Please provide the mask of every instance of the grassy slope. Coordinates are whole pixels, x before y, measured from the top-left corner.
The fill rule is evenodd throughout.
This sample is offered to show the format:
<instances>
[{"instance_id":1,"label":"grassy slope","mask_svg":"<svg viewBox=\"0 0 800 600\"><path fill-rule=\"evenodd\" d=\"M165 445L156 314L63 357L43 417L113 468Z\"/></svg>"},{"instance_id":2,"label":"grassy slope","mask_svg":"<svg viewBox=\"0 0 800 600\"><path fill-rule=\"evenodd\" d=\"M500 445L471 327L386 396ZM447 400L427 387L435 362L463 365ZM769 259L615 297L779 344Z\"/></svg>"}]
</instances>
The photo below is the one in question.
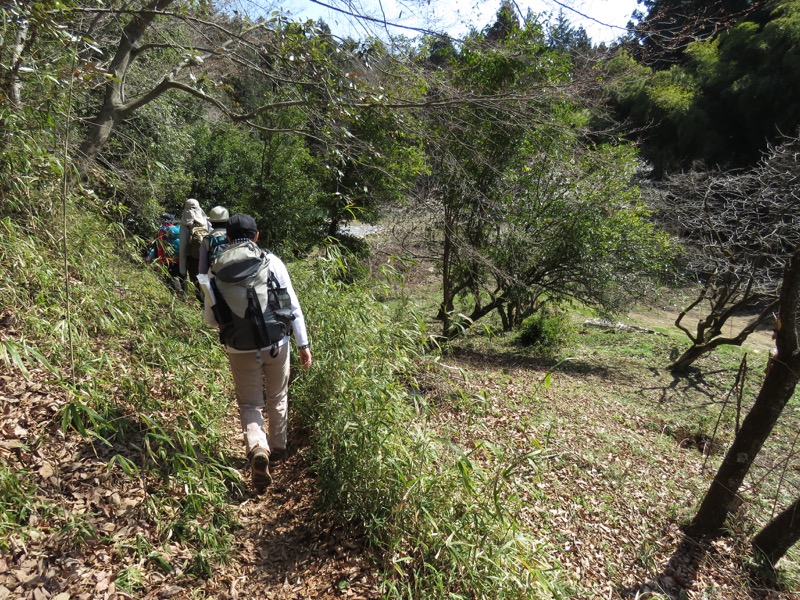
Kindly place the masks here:
<instances>
[{"instance_id":1,"label":"grassy slope","mask_svg":"<svg viewBox=\"0 0 800 600\"><path fill-rule=\"evenodd\" d=\"M6 529L0 542L24 577L42 569L52 569L37 585L63 586L46 559L31 566L29 553L45 557L72 556L71 578L78 587L105 589L113 579L118 590L137 591L150 573L202 577L227 554L235 521L227 501L242 490L241 482L224 453L224 435L219 423L230 399L222 355L212 334L202 326L198 308L174 296L157 276L143 267L118 228L84 210L70 214L67 236L70 257L65 268L58 223L39 216L24 220L24 227L4 219L0 248L0 273L3 320L0 332L4 442L0 450L0 480L4 494L0 509ZM100 580L96 578L98 554L115 557ZM13 588L19 580L5 582Z\"/></svg>"},{"instance_id":2,"label":"grassy slope","mask_svg":"<svg viewBox=\"0 0 800 600\"><path fill-rule=\"evenodd\" d=\"M674 597L751 598L764 584L750 581L743 569L747 560L747 536L769 516L787 450L791 447L797 423L793 414L799 405L794 400L778 434L748 483L745 504L732 521L735 535L705 547L684 543L678 525L690 518L731 437L736 401L731 398L716 425L744 351L728 349L698 362L699 371L681 380L664 371L671 352L686 343L667 329L656 334L605 331L579 325L579 334L561 356L568 359L558 365L531 357L505 337L489 338L480 335L458 343L447 362L464 374L453 382L461 391L443 393L435 421L442 432L468 448L485 439L504 447L509 454L538 447L541 458L519 481L519 493L525 498L524 523L534 535L550 543L575 598L611 598L652 591ZM771 597L791 597L800 589L796 551L781 563L784 591ZM767 354L749 352L751 370L744 399L752 398ZM796 491L797 473L790 469L782 486L784 502ZM714 434L714 452L707 462L701 451Z\"/></svg>"},{"instance_id":3,"label":"grassy slope","mask_svg":"<svg viewBox=\"0 0 800 600\"><path fill-rule=\"evenodd\" d=\"M258 558L275 545L253 543L265 535L259 512L247 511L249 499L239 447L230 443L235 427L225 426L231 387L222 353L212 333L202 326L197 303L175 297L134 255L119 228L80 210L68 217L69 262L65 266L59 248L58 221L27 219L24 227L6 219L1 245L3 397L4 411L0 424L9 441L0 447L0 530L0 543L9 559L0 560L0 596L16 593L112 594L115 590L134 595L188 593L193 597L215 597L220 584L234 588L244 571L252 588L275 594L287 573L297 573L301 598L342 584L342 562L304 586L308 555L317 556L316 545L270 566L285 574L277 579ZM314 273L300 273L295 285L303 289L317 347L314 371L294 382L294 413L303 420L314 446L306 463L290 462L294 469L315 469L320 504L343 520L359 523L391 573L383 590L399 597L449 597L452 591L467 597L519 597L522 589L541 597L551 585L543 574L544 561L530 555L528 542L508 528L514 516L485 501L487 481L469 476L459 451L432 439L410 403L402 374L412 371L414 352L421 338L416 326L396 326L387 307L375 303L370 294L339 282L335 258L321 256ZM320 526L294 522L288 506L274 531L308 530L314 540ZM288 477L310 488L305 471ZM305 503L303 516L315 519ZM366 590L376 592L367 577Z\"/></svg>"},{"instance_id":4,"label":"grassy slope","mask_svg":"<svg viewBox=\"0 0 800 600\"><path fill-rule=\"evenodd\" d=\"M457 343L440 361L411 368L413 354L389 363L380 354L382 348L411 345L390 340L415 333L383 323L383 309L366 307L374 319L352 313L340 287L318 287L308 307L317 319L320 370L296 387L309 398L297 408L313 420L322 412L314 459L328 504L342 502L344 516L363 520L395 574L385 590L432 597L459 589L482 595L501 588L508 598L535 582L492 580L527 561L535 576L552 563L562 567L548 574L570 598L608 598L656 589L698 597L738 598L754 590L739 568L747 550L736 535L706 549L682 546L676 524L690 514L720 456L713 455L706 470L693 442L711 434L742 354L733 349L702 362L704 376L675 381L661 369L677 341L667 336L582 329L560 365L536 360L505 339L473 335ZM177 299L133 257L118 257L119 231L88 215L70 218L70 235L86 242L72 250L67 289L60 256L30 232L4 221L1 252L2 340L6 369L0 378L5 406L0 461L3 517L18 525L2 538L20 578L49 568L47 561L29 562L32 549L72 557L72 589L108 590L108 586L140 594L180 584L202 597L203 578L240 573L254 550L252 543L231 553L237 515L248 502L223 421L230 389L224 362L211 334L202 328L197 307ZM747 493L750 498L773 496L782 454L774 452L775 464L762 463ZM769 511L753 502L734 520L737 534L747 534ZM376 378L407 372L418 388L410 404L402 386L376 384ZM409 314L407 288L395 279L382 293L404 299L395 314ZM257 513L236 538L257 541L261 532ZM417 413L406 432L383 420L392 412L407 420ZM796 589L794 556L784 564L788 589ZM64 314L69 289L73 332L71 353ZM716 439L729 439L732 413L729 407ZM52 377L40 363L39 352L60 376ZM760 366L754 364L748 388L752 393ZM373 328L347 337L362 321ZM20 377L23 365L33 373L32 382ZM322 405L313 400L321 390L329 401ZM795 494L793 480L782 489ZM791 446L791 427L782 444Z\"/></svg>"},{"instance_id":5,"label":"grassy slope","mask_svg":"<svg viewBox=\"0 0 800 600\"><path fill-rule=\"evenodd\" d=\"M325 597L338 584L376 598L377 585L360 540L351 538L336 522L315 510L317 483L309 470L308 451L293 452L266 497L254 497L249 486L227 364L215 334L203 324L198 303L191 297L176 296L154 270L144 265L121 229L86 210L72 211L68 218L69 261L64 267L59 219L44 215L0 222L0 512L0 599L20 597L92 598L103 597L224 598L242 592L257 597L285 594L305 598Z\"/></svg>"}]
</instances>

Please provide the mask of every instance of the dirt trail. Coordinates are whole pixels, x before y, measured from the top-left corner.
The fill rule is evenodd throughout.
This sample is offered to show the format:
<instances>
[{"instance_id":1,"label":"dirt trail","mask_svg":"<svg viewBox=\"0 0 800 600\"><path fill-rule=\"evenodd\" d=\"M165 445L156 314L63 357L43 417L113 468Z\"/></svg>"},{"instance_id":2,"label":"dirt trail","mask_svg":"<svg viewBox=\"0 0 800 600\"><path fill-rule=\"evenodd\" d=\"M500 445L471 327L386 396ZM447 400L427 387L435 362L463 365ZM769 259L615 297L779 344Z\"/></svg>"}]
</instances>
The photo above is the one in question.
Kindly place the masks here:
<instances>
[{"instance_id":1,"label":"dirt trail","mask_svg":"<svg viewBox=\"0 0 800 600\"><path fill-rule=\"evenodd\" d=\"M318 485L309 469L306 446L299 439L285 462L274 465L274 482L263 495L230 496L240 526L232 532L233 543L227 564L213 565L211 577L204 580L182 574L175 566L192 562L192 556L175 541L159 539L158 524L148 517L149 487L143 478L123 476L118 469L108 469L109 459L120 450L91 442L76 435L63 436L59 424L61 408L67 403L65 395L43 372L34 370L29 381L13 373L0 371L0 455L13 473L30 473L37 479L37 503L58 505L65 513L58 516L31 510L29 535L14 538L8 547L0 549L0 600L104 600L212 598L222 600L379 598L378 585L361 539L314 510ZM229 431L226 453L231 457L244 456L234 407L230 408L225 426ZM152 555L170 556L171 572L160 568L158 561L136 556L148 546ZM250 474L243 458L234 463L246 482ZM123 591L123 578L136 576L130 593ZM4 494L13 492L10 481L0 478ZM73 525L59 525L67 517Z\"/></svg>"},{"instance_id":2,"label":"dirt trail","mask_svg":"<svg viewBox=\"0 0 800 600\"><path fill-rule=\"evenodd\" d=\"M223 599L270 599L291 600L348 598L355 600L379 599L377 579L361 539L353 532L318 513L315 504L318 484L309 470L308 447L303 439L290 434L290 450L286 459L271 465L273 481L263 494L253 492L235 507L242 528L237 531L229 565L216 567L214 578L208 581L204 591L212 597ZM227 424L230 454L243 454L237 420L231 416ZM250 477L246 463L243 459L238 466L244 478ZM235 413L235 406L229 412Z\"/></svg>"},{"instance_id":3,"label":"dirt trail","mask_svg":"<svg viewBox=\"0 0 800 600\"><path fill-rule=\"evenodd\" d=\"M131 543L138 538L156 540L153 523L146 517L147 484L107 468L110 457L98 452L98 447L76 436L62 436L59 425L59 411L66 401L63 391L48 382L47 374L34 372L31 381L24 381L15 374L0 372L0 453L13 471L37 473L41 500L56 503L75 518L76 527L61 533L40 523L43 532L0 553L0 600L19 598L66 600L106 599L111 600L207 597L223 600L250 599L372 599L380 597L377 575L361 539L346 528L337 526L314 508L318 485L309 469L308 448L301 439L291 438L297 443L285 462L274 465L274 482L264 494L230 499L241 526L232 533L233 541L228 564L214 566L212 576L206 580L191 579L177 572L165 573L147 560L131 564L131 552L120 551L120 541ZM633 311L626 320L648 328L674 330L674 314L663 310ZM234 458L243 454L235 411L231 406L225 426L229 433L226 453ZM121 572L133 566L141 570L142 580L134 595L122 592L116 582ZM753 334L744 346L755 351L767 351L773 346L769 330ZM89 525L101 535L81 541L81 523ZM245 479L249 476L245 461L241 458L235 465ZM483 388L489 381L474 382Z\"/></svg>"}]
</instances>

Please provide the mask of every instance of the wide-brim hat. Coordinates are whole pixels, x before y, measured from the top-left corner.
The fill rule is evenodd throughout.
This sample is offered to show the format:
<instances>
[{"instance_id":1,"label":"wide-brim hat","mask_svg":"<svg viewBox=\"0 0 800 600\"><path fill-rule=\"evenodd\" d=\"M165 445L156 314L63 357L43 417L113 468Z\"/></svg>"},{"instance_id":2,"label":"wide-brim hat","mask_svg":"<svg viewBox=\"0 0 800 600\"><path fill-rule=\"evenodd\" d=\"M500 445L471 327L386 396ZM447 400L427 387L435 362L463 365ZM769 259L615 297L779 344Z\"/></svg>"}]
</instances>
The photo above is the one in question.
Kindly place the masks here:
<instances>
[{"instance_id":1,"label":"wide-brim hat","mask_svg":"<svg viewBox=\"0 0 800 600\"><path fill-rule=\"evenodd\" d=\"M229 211L225 208L221 206L214 206L208 214L208 220L214 225L225 225L229 218Z\"/></svg>"},{"instance_id":2,"label":"wide-brim hat","mask_svg":"<svg viewBox=\"0 0 800 600\"><path fill-rule=\"evenodd\" d=\"M181 225L187 228L190 228L196 225L207 225L208 219L205 213L200 206L198 200L191 198L185 202L184 209L181 219Z\"/></svg>"}]
</instances>

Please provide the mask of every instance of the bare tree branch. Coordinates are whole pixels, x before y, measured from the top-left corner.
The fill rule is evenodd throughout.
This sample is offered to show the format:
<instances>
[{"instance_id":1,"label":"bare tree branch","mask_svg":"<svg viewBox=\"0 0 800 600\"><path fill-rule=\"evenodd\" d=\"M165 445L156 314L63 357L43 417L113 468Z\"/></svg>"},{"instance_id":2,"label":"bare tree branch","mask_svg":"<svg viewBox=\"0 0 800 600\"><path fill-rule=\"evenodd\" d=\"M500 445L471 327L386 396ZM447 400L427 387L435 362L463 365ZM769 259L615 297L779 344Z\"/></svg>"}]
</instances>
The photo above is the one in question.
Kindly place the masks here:
<instances>
[{"instance_id":1,"label":"bare tree branch","mask_svg":"<svg viewBox=\"0 0 800 600\"><path fill-rule=\"evenodd\" d=\"M798 160L800 141L796 138L787 138L781 145L771 147L756 167L742 172L693 172L671 177L652 198L658 211L657 218L685 245L687 270L698 275L705 284L697 297L678 317L675 325L687 334L693 345L670 367L674 370L686 369L700 355L722 344L741 344L752 331L768 320L777 297L783 270L793 251L800 243L800 223L795 215L800 180ZM757 313L736 336L722 336L723 327L732 317L750 309L758 309ZM710 302L707 311L699 320L696 335L680 324L686 315L704 301Z\"/></svg>"}]
</instances>

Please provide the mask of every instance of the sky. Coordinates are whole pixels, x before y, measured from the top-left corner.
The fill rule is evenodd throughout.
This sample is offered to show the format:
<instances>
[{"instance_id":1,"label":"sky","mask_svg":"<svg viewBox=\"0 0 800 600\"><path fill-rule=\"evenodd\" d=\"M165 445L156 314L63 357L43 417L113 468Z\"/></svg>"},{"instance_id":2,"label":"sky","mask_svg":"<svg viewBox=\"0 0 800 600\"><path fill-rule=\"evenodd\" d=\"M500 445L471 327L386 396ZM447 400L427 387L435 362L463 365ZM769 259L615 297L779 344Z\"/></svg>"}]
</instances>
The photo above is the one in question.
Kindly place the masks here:
<instances>
[{"instance_id":1,"label":"sky","mask_svg":"<svg viewBox=\"0 0 800 600\"><path fill-rule=\"evenodd\" d=\"M280 7L296 19L323 19L336 35L360 37L366 33L362 27L352 25L345 14L321 6L327 4L338 7L351 6L353 11L379 19L412 27L424 27L426 23L433 23L436 30L445 31L455 37L460 37L472 27L480 29L493 22L501 0L321 0L317 3L307 0L280 0ZM563 11L568 20L576 26L583 26L594 43L611 42L624 33L624 28L637 6L637 0L511 0L523 14L529 9L536 13L554 16ZM415 38L416 31L389 27L388 32L393 35L403 34ZM373 23L371 33L380 35L381 26Z\"/></svg>"}]
</instances>

